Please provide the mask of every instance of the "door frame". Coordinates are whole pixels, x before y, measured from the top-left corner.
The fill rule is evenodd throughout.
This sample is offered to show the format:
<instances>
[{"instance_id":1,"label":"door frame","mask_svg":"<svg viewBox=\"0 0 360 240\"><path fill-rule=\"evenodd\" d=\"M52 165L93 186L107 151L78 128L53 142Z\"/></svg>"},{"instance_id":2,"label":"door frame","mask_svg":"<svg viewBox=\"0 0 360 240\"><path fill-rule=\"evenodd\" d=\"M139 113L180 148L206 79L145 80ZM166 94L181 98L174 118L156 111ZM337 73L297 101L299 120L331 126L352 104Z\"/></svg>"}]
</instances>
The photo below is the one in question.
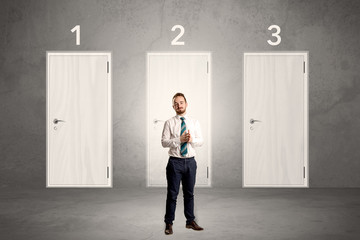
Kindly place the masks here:
<instances>
[{"instance_id":1,"label":"door frame","mask_svg":"<svg viewBox=\"0 0 360 240\"><path fill-rule=\"evenodd\" d=\"M243 149L242 158L242 187L245 188L309 188L309 159L308 146L309 142L308 131L308 112L309 106L308 95L309 61L308 62L309 51L262 51L260 52L244 52L243 57L243 79L242 83L243 93L243 138L242 145ZM286 186L278 185L275 186L271 185L246 185L245 182L245 130L248 127L246 118L244 120L246 103L245 94L245 60L246 56L265 56L282 56L280 55L290 56L298 55L304 57L304 96L304 145L304 185L291 185L293 186L285 185Z\"/></svg>"},{"instance_id":2,"label":"door frame","mask_svg":"<svg viewBox=\"0 0 360 240\"><path fill-rule=\"evenodd\" d=\"M46 51L46 187L49 188L112 188L113 186L113 147L112 118L112 55L112 51ZM104 185L51 185L49 181L49 155L49 130L52 126L51 121L49 114L50 106L49 101L50 97L49 90L49 78L50 74L49 69L50 62L49 61L51 56L101 56L106 55L108 58L107 75L108 85L107 91L108 95L107 97L108 105L108 118L107 122L108 128L108 150L107 148L108 156L107 160L108 164L108 183Z\"/></svg>"},{"instance_id":3,"label":"door frame","mask_svg":"<svg viewBox=\"0 0 360 240\"><path fill-rule=\"evenodd\" d=\"M166 187L166 185L150 185L150 152L149 148L150 136L150 129L149 125L151 121L149 112L150 112L149 100L150 94L149 95L150 76L149 72L150 68L149 69L150 63L150 56L166 56L164 55L181 56L188 55L201 56L205 55L208 56L208 90L209 95L207 100L209 104L208 121L208 130L207 128L209 139L207 140L208 146L208 176L208 180L207 185L194 186L196 187L207 188L212 187L212 171L211 138L211 100L212 96L211 89L211 82L212 70L211 72L212 61L211 57L212 53L210 52L195 51L187 52L189 51L176 52L168 51L170 52L164 51L159 51L155 52L146 52L146 92L147 96L146 97L147 101L146 106L146 116L147 114L146 121L147 119L146 128L147 139L146 148L146 187ZM204 130L202 128L202 133Z\"/></svg>"}]
</instances>

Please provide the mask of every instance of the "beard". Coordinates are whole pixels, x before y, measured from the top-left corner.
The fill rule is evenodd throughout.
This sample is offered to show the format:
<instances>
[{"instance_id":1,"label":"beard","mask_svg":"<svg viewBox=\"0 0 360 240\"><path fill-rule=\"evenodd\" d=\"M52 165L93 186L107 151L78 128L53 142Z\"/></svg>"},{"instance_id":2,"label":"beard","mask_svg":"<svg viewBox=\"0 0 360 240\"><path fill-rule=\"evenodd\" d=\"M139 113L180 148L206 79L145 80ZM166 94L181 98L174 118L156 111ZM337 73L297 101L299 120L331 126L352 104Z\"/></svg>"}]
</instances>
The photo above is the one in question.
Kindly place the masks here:
<instances>
[{"instance_id":1,"label":"beard","mask_svg":"<svg viewBox=\"0 0 360 240\"><path fill-rule=\"evenodd\" d=\"M179 115L180 115L186 112L186 108L181 108L183 109L176 109L176 113Z\"/></svg>"}]
</instances>

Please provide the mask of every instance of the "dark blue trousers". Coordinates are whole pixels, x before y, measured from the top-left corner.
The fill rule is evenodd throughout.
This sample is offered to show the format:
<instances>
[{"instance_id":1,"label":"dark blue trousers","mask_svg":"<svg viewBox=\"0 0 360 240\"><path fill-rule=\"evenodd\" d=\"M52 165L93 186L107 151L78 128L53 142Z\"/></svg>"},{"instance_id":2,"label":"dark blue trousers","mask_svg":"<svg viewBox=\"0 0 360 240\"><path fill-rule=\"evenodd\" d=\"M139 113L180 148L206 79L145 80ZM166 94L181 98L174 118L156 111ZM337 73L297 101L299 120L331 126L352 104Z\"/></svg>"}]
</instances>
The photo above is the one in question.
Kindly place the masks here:
<instances>
[{"instance_id":1,"label":"dark blue trousers","mask_svg":"<svg viewBox=\"0 0 360 240\"><path fill-rule=\"evenodd\" d=\"M180 158L170 157L166 168L167 184L167 195L166 206L165 223L172 224L175 218L175 214L177 198L179 191L180 186L180 182L182 182L184 202L184 213L187 220L186 224L190 224L195 218L194 213L194 188L196 177L196 173L197 165L194 157L190 158Z\"/></svg>"}]
</instances>

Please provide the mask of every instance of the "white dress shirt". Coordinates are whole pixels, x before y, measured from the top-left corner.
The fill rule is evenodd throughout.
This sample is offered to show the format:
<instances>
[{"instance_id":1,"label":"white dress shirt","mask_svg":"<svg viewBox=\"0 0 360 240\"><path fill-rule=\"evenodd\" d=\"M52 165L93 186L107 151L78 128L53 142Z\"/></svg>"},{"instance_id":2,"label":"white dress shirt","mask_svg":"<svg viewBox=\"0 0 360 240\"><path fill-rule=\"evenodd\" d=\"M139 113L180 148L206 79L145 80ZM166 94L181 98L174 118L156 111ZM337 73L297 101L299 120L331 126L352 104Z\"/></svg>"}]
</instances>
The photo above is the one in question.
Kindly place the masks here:
<instances>
[{"instance_id":1,"label":"white dress shirt","mask_svg":"<svg viewBox=\"0 0 360 240\"><path fill-rule=\"evenodd\" d=\"M203 143L203 139L199 122L196 120L186 116L182 116L185 118L186 130L187 132L189 129L192 140L192 142L187 144L187 154L183 157L180 152L181 140L180 142L181 124L182 120L180 119L181 115L176 115L165 122L164 125L161 142L163 147L165 148L169 147L169 155L174 157L181 158L186 158L195 157L195 147L200 147Z\"/></svg>"}]
</instances>

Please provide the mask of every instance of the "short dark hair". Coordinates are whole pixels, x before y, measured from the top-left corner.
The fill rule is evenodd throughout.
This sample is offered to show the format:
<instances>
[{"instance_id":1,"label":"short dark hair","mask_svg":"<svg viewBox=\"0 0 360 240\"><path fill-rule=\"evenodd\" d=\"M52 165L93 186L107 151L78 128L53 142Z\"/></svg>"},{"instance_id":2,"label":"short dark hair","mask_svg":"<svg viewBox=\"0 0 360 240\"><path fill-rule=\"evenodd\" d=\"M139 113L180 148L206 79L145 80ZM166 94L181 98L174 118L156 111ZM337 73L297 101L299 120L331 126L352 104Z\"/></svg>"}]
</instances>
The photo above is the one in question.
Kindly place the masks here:
<instances>
[{"instance_id":1,"label":"short dark hair","mask_svg":"<svg viewBox=\"0 0 360 240\"><path fill-rule=\"evenodd\" d=\"M185 95L182 93L177 93L173 96L172 100L173 102L175 98L180 96L184 98L185 102L187 102Z\"/></svg>"}]
</instances>

